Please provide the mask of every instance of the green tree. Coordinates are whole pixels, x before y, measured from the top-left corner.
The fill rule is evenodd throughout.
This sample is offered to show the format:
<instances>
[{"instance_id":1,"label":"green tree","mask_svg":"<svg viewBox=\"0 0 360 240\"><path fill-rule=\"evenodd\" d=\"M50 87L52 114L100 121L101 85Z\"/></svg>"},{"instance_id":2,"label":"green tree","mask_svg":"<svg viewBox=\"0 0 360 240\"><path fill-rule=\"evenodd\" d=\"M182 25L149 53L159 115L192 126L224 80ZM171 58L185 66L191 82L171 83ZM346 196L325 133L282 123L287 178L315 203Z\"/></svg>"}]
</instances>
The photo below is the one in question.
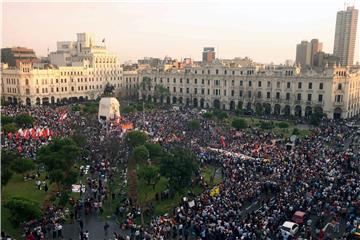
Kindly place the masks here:
<instances>
[{"instance_id":1,"label":"green tree","mask_svg":"<svg viewBox=\"0 0 360 240\"><path fill-rule=\"evenodd\" d=\"M15 122L20 126L26 124L33 124L34 120L34 118L28 114L21 114L17 116L16 115Z\"/></svg>"},{"instance_id":2,"label":"green tree","mask_svg":"<svg viewBox=\"0 0 360 240\"><path fill-rule=\"evenodd\" d=\"M14 172L19 173L24 173L34 169L35 167L35 166L34 162L30 159L26 158L21 158L19 157L14 160L13 160L11 164L11 168Z\"/></svg>"},{"instance_id":3,"label":"green tree","mask_svg":"<svg viewBox=\"0 0 360 240\"><path fill-rule=\"evenodd\" d=\"M299 135L300 133L300 132L298 128L294 128L292 134L293 135Z\"/></svg>"},{"instance_id":4,"label":"green tree","mask_svg":"<svg viewBox=\"0 0 360 240\"><path fill-rule=\"evenodd\" d=\"M121 113L126 115L126 114L130 113L135 112L137 111L135 107L131 105L127 106L125 106L125 107L121 109Z\"/></svg>"},{"instance_id":5,"label":"green tree","mask_svg":"<svg viewBox=\"0 0 360 240\"><path fill-rule=\"evenodd\" d=\"M130 131L132 132L128 132L125 136L125 141L129 146L133 147L145 144L145 143L148 139L148 138L147 134L141 131Z\"/></svg>"},{"instance_id":6,"label":"green tree","mask_svg":"<svg viewBox=\"0 0 360 240\"><path fill-rule=\"evenodd\" d=\"M318 108L315 108L315 111L312 115L311 113L310 119L310 123L315 126L318 126L323 118L324 118L324 114L320 111L319 110Z\"/></svg>"},{"instance_id":7,"label":"green tree","mask_svg":"<svg viewBox=\"0 0 360 240\"><path fill-rule=\"evenodd\" d=\"M9 209L11 214L11 220L14 225L18 225L23 222L38 218L41 216L41 211L39 205L39 203L25 198L15 197L5 204L5 207Z\"/></svg>"},{"instance_id":8,"label":"green tree","mask_svg":"<svg viewBox=\"0 0 360 240\"><path fill-rule=\"evenodd\" d=\"M13 175L13 173L11 170L11 162L19 158L19 156L14 152L6 151L2 150L1 153L1 186L5 186Z\"/></svg>"},{"instance_id":9,"label":"green tree","mask_svg":"<svg viewBox=\"0 0 360 240\"><path fill-rule=\"evenodd\" d=\"M207 119L212 119L213 118L213 114L210 112L206 112L202 114L203 117Z\"/></svg>"},{"instance_id":10,"label":"green tree","mask_svg":"<svg viewBox=\"0 0 360 240\"><path fill-rule=\"evenodd\" d=\"M147 148L143 145L139 145L141 146L136 146L133 151L133 156L137 163L141 162L142 161L147 160L149 157L149 152Z\"/></svg>"},{"instance_id":11,"label":"green tree","mask_svg":"<svg viewBox=\"0 0 360 240\"><path fill-rule=\"evenodd\" d=\"M154 97L157 98L170 96L170 92L169 89L168 89L162 85L160 84L156 84L158 85L155 85Z\"/></svg>"},{"instance_id":12,"label":"green tree","mask_svg":"<svg viewBox=\"0 0 360 240\"><path fill-rule=\"evenodd\" d=\"M159 144L148 142L143 145L148 149L151 160L152 159L156 158L161 156L163 152L161 145Z\"/></svg>"},{"instance_id":13,"label":"green tree","mask_svg":"<svg viewBox=\"0 0 360 240\"><path fill-rule=\"evenodd\" d=\"M64 178L67 177L78 156L80 155L81 151L80 149L71 138L66 138L62 139L55 139L49 144L40 148L37 158L40 163L44 164L45 167L49 174L49 177L51 181L56 183L59 188Z\"/></svg>"},{"instance_id":14,"label":"green tree","mask_svg":"<svg viewBox=\"0 0 360 240\"><path fill-rule=\"evenodd\" d=\"M273 122L271 121L272 122L266 121L260 121L260 128L262 129L266 129L268 130L273 128L274 126Z\"/></svg>"},{"instance_id":15,"label":"green tree","mask_svg":"<svg viewBox=\"0 0 360 240\"><path fill-rule=\"evenodd\" d=\"M263 106L260 104L256 104L255 109L256 114L258 115L262 115L263 113Z\"/></svg>"},{"instance_id":16,"label":"green tree","mask_svg":"<svg viewBox=\"0 0 360 240\"><path fill-rule=\"evenodd\" d=\"M160 171L161 175L167 178L170 186L177 190L178 190L190 185L192 177L194 173L197 168L196 160L196 156L191 152L187 150L177 148L171 150L169 154L163 156L160 162Z\"/></svg>"},{"instance_id":17,"label":"green tree","mask_svg":"<svg viewBox=\"0 0 360 240\"><path fill-rule=\"evenodd\" d=\"M239 118L235 118L232 122L232 127L233 127L238 130L247 128L247 121L245 119Z\"/></svg>"},{"instance_id":18,"label":"green tree","mask_svg":"<svg viewBox=\"0 0 360 240\"><path fill-rule=\"evenodd\" d=\"M189 130L192 131L200 129L200 124L199 120L192 119L194 120L190 120L187 124Z\"/></svg>"},{"instance_id":19,"label":"green tree","mask_svg":"<svg viewBox=\"0 0 360 240\"><path fill-rule=\"evenodd\" d=\"M159 170L158 168L152 165L143 165L137 172L139 179L144 179L142 180L146 181L147 185L152 185L153 187L154 190L157 183L158 183L160 179L160 175Z\"/></svg>"},{"instance_id":20,"label":"green tree","mask_svg":"<svg viewBox=\"0 0 360 240\"><path fill-rule=\"evenodd\" d=\"M9 123L4 125L3 124L3 129L5 134L9 133L10 132L15 133L18 129L15 123Z\"/></svg>"},{"instance_id":21,"label":"green tree","mask_svg":"<svg viewBox=\"0 0 360 240\"><path fill-rule=\"evenodd\" d=\"M280 122L277 124L279 128L288 128L289 126L290 125L286 122Z\"/></svg>"},{"instance_id":22,"label":"green tree","mask_svg":"<svg viewBox=\"0 0 360 240\"><path fill-rule=\"evenodd\" d=\"M215 110L214 109L213 114L218 120L223 120L227 118L228 116L228 114L227 113L220 110Z\"/></svg>"},{"instance_id":23,"label":"green tree","mask_svg":"<svg viewBox=\"0 0 360 240\"><path fill-rule=\"evenodd\" d=\"M16 120L12 117L7 116L3 115L5 116L1 116L1 125L3 126L10 123L12 123Z\"/></svg>"}]
</instances>

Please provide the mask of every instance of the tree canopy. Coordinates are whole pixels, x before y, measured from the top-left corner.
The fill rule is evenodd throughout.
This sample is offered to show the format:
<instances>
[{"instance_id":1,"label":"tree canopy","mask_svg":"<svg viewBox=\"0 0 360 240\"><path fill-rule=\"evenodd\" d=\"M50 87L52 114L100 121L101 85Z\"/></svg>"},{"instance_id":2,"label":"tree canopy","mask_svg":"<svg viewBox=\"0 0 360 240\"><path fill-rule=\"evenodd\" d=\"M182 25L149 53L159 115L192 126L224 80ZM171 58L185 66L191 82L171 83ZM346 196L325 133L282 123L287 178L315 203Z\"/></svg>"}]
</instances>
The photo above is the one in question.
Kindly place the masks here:
<instances>
[{"instance_id":1,"label":"tree canopy","mask_svg":"<svg viewBox=\"0 0 360 240\"><path fill-rule=\"evenodd\" d=\"M169 181L170 186L178 190L190 185L192 177L197 168L196 160L196 156L191 152L183 149L177 148L173 149L161 159L160 164L160 172L162 176L166 177Z\"/></svg>"},{"instance_id":2,"label":"tree canopy","mask_svg":"<svg viewBox=\"0 0 360 240\"><path fill-rule=\"evenodd\" d=\"M237 118L233 119L233 120L231 124L232 126L233 127L238 130L247 128L247 123L245 119L240 118Z\"/></svg>"},{"instance_id":3,"label":"tree canopy","mask_svg":"<svg viewBox=\"0 0 360 240\"><path fill-rule=\"evenodd\" d=\"M40 211L39 203L28 199L17 197L13 197L10 201L6 203L5 207L9 209L11 213L11 220L14 225L17 225L25 221L28 221L34 219L39 218L41 214L41 209Z\"/></svg>"},{"instance_id":4,"label":"tree canopy","mask_svg":"<svg viewBox=\"0 0 360 240\"><path fill-rule=\"evenodd\" d=\"M125 136L125 141L129 146L134 147L145 144L145 143L148 139L148 138L147 134L141 131L130 131L132 132L128 132Z\"/></svg>"},{"instance_id":5,"label":"tree canopy","mask_svg":"<svg viewBox=\"0 0 360 240\"><path fill-rule=\"evenodd\" d=\"M143 145L139 145L141 146L136 146L133 151L133 156L137 163L141 162L142 161L147 160L149 157L149 152L147 148Z\"/></svg>"},{"instance_id":6,"label":"tree canopy","mask_svg":"<svg viewBox=\"0 0 360 240\"><path fill-rule=\"evenodd\" d=\"M200 124L199 120L193 119L195 120L190 120L187 125L189 130L192 131L200 129Z\"/></svg>"},{"instance_id":7,"label":"tree canopy","mask_svg":"<svg viewBox=\"0 0 360 240\"><path fill-rule=\"evenodd\" d=\"M159 170L158 168L152 165L143 165L138 171L137 173L139 178L145 180L147 184L148 185L152 185L154 189L156 185L160 179L160 175Z\"/></svg>"},{"instance_id":8,"label":"tree canopy","mask_svg":"<svg viewBox=\"0 0 360 240\"><path fill-rule=\"evenodd\" d=\"M21 114L17 116L16 115L15 122L20 126L26 124L33 124L34 120L34 118L28 114Z\"/></svg>"}]
</instances>

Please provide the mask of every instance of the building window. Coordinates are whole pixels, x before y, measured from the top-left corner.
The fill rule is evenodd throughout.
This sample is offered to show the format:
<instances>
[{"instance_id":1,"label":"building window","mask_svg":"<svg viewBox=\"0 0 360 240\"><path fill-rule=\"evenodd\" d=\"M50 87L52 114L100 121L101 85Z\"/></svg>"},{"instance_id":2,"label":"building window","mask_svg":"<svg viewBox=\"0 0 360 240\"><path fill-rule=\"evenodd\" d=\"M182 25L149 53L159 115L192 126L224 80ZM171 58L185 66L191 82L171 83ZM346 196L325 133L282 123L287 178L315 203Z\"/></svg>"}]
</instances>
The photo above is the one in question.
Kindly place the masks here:
<instances>
[{"instance_id":1,"label":"building window","mask_svg":"<svg viewBox=\"0 0 360 240\"><path fill-rule=\"evenodd\" d=\"M248 98L251 98L251 91L248 91Z\"/></svg>"},{"instance_id":2,"label":"building window","mask_svg":"<svg viewBox=\"0 0 360 240\"><path fill-rule=\"evenodd\" d=\"M297 100L300 101L301 101L301 93L298 93L297 96Z\"/></svg>"},{"instance_id":3,"label":"building window","mask_svg":"<svg viewBox=\"0 0 360 240\"><path fill-rule=\"evenodd\" d=\"M180 78L180 83L182 83L182 78Z\"/></svg>"},{"instance_id":4,"label":"building window","mask_svg":"<svg viewBox=\"0 0 360 240\"><path fill-rule=\"evenodd\" d=\"M226 96L226 90L224 90L224 96Z\"/></svg>"},{"instance_id":5,"label":"building window","mask_svg":"<svg viewBox=\"0 0 360 240\"><path fill-rule=\"evenodd\" d=\"M204 95L205 93L205 89L201 89L201 94Z\"/></svg>"},{"instance_id":6,"label":"building window","mask_svg":"<svg viewBox=\"0 0 360 240\"><path fill-rule=\"evenodd\" d=\"M312 101L312 94L308 94L307 101Z\"/></svg>"},{"instance_id":7,"label":"building window","mask_svg":"<svg viewBox=\"0 0 360 240\"><path fill-rule=\"evenodd\" d=\"M312 84L313 83L309 82L308 87L308 89L312 89Z\"/></svg>"},{"instance_id":8,"label":"building window","mask_svg":"<svg viewBox=\"0 0 360 240\"><path fill-rule=\"evenodd\" d=\"M280 88L280 82L277 82L277 88Z\"/></svg>"},{"instance_id":9,"label":"building window","mask_svg":"<svg viewBox=\"0 0 360 240\"><path fill-rule=\"evenodd\" d=\"M257 95L258 98L261 98L261 92L259 91Z\"/></svg>"},{"instance_id":10,"label":"building window","mask_svg":"<svg viewBox=\"0 0 360 240\"><path fill-rule=\"evenodd\" d=\"M271 87L271 82L269 80L267 83L267 87Z\"/></svg>"},{"instance_id":11,"label":"building window","mask_svg":"<svg viewBox=\"0 0 360 240\"><path fill-rule=\"evenodd\" d=\"M267 92L267 99L270 99L271 97L271 93L269 92Z\"/></svg>"},{"instance_id":12,"label":"building window","mask_svg":"<svg viewBox=\"0 0 360 240\"><path fill-rule=\"evenodd\" d=\"M319 89L322 90L323 88L323 83L320 83L319 85Z\"/></svg>"},{"instance_id":13,"label":"building window","mask_svg":"<svg viewBox=\"0 0 360 240\"><path fill-rule=\"evenodd\" d=\"M204 79L202 79L201 84L205 85L204 84Z\"/></svg>"},{"instance_id":14,"label":"building window","mask_svg":"<svg viewBox=\"0 0 360 240\"><path fill-rule=\"evenodd\" d=\"M219 71L217 70L219 69L216 69L216 73L217 75Z\"/></svg>"},{"instance_id":15,"label":"building window","mask_svg":"<svg viewBox=\"0 0 360 240\"><path fill-rule=\"evenodd\" d=\"M298 84L298 89L301 89L302 87L302 83L300 81Z\"/></svg>"},{"instance_id":16,"label":"building window","mask_svg":"<svg viewBox=\"0 0 360 240\"><path fill-rule=\"evenodd\" d=\"M338 85L338 90L342 90L342 84L340 82Z\"/></svg>"},{"instance_id":17,"label":"building window","mask_svg":"<svg viewBox=\"0 0 360 240\"><path fill-rule=\"evenodd\" d=\"M243 96L243 92L244 91L240 90L239 95L241 98Z\"/></svg>"},{"instance_id":18,"label":"building window","mask_svg":"<svg viewBox=\"0 0 360 240\"><path fill-rule=\"evenodd\" d=\"M176 87L173 87L173 92L176 93Z\"/></svg>"},{"instance_id":19,"label":"building window","mask_svg":"<svg viewBox=\"0 0 360 240\"><path fill-rule=\"evenodd\" d=\"M194 93L196 96L197 92L197 88L194 88Z\"/></svg>"},{"instance_id":20,"label":"building window","mask_svg":"<svg viewBox=\"0 0 360 240\"><path fill-rule=\"evenodd\" d=\"M234 90L231 90L231 96L234 96Z\"/></svg>"},{"instance_id":21,"label":"building window","mask_svg":"<svg viewBox=\"0 0 360 240\"><path fill-rule=\"evenodd\" d=\"M210 89L207 89L208 95L210 95Z\"/></svg>"},{"instance_id":22,"label":"building window","mask_svg":"<svg viewBox=\"0 0 360 240\"><path fill-rule=\"evenodd\" d=\"M30 94L30 90L28 89L26 89L26 94L29 95Z\"/></svg>"},{"instance_id":23,"label":"building window","mask_svg":"<svg viewBox=\"0 0 360 240\"><path fill-rule=\"evenodd\" d=\"M180 89L180 93L182 93L183 92L181 87Z\"/></svg>"},{"instance_id":24,"label":"building window","mask_svg":"<svg viewBox=\"0 0 360 240\"><path fill-rule=\"evenodd\" d=\"M240 86L243 86L243 81L241 79L240 83Z\"/></svg>"},{"instance_id":25,"label":"building window","mask_svg":"<svg viewBox=\"0 0 360 240\"><path fill-rule=\"evenodd\" d=\"M287 82L287 88L289 89L291 87L291 83L289 82Z\"/></svg>"},{"instance_id":26,"label":"building window","mask_svg":"<svg viewBox=\"0 0 360 240\"><path fill-rule=\"evenodd\" d=\"M194 79L194 83L197 84L197 79Z\"/></svg>"},{"instance_id":27,"label":"building window","mask_svg":"<svg viewBox=\"0 0 360 240\"><path fill-rule=\"evenodd\" d=\"M186 93L189 94L189 88L186 88Z\"/></svg>"},{"instance_id":28,"label":"building window","mask_svg":"<svg viewBox=\"0 0 360 240\"><path fill-rule=\"evenodd\" d=\"M39 92L39 88L37 88L36 91L37 95Z\"/></svg>"},{"instance_id":29,"label":"building window","mask_svg":"<svg viewBox=\"0 0 360 240\"><path fill-rule=\"evenodd\" d=\"M173 81L173 83L176 83L176 78L174 78Z\"/></svg>"},{"instance_id":30,"label":"building window","mask_svg":"<svg viewBox=\"0 0 360 240\"><path fill-rule=\"evenodd\" d=\"M323 100L323 95L321 94L319 94L318 98L318 102L322 102Z\"/></svg>"},{"instance_id":31,"label":"building window","mask_svg":"<svg viewBox=\"0 0 360 240\"><path fill-rule=\"evenodd\" d=\"M253 86L252 85L252 81L249 81L248 84L249 87Z\"/></svg>"},{"instance_id":32,"label":"building window","mask_svg":"<svg viewBox=\"0 0 360 240\"><path fill-rule=\"evenodd\" d=\"M258 83L258 87L261 87L262 83L260 80Z\"/></svg>"},{"instance_id":33,"label":"building window","mask_svg":"<svg viewBox=\"0 0 360 240\"><path fill-rule=\"evenodd\" d=\"M29 86L29 80L27 78L25 81L27 86L28 84Z\"/></svg>"},{"instance_id":34,"label":"building window","mask_svg":"<svg viewBox=\"0 0 360 240\"><path fill-rule=\"evenodd\" d=\"M186 83L189 84L189 79L187 77Z\"/></svg>"},{"instance_id":35,"label":"building window","mask_svg":"<svg viewBox=\"0 0 360 240\"><path fill-rule=\"evenodd\" d=\"M280 92L276 92L276 99L280 99Z\"/></svg>"}]
</instances>

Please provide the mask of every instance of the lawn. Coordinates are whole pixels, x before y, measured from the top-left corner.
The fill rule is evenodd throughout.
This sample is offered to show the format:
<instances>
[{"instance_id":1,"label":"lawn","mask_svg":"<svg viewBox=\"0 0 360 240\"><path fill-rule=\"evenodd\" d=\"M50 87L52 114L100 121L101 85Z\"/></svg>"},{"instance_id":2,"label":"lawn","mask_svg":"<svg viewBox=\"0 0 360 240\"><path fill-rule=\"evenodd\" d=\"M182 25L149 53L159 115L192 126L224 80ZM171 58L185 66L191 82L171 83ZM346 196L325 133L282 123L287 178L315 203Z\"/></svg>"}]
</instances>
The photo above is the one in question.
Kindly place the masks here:
<instances>
[{"instance_id":1,"label":"lawn","mask_svg":"<svg viewBox=\"0 0 360 240\"><path fill-rule=\"evenodd\" d=\"M213 186L217 185L221 183L221 178L220 178L217 176L214 177L213 182L212 184L211 182L211 178L214 174L214 172L217 168L214 166L210 165L206 165L202 170L202 174L206 182L210 187Z\"/></svg>"},{"instance_id":2,"label":"lawn","mask_svg":"<svg viewBox=\"0 0 360 240\"><path fill-rule=\"evenodd\" d=\"M34 180L28 181L24 181L22 174L14 174L6 185L2 187L1 194L2 198L1 203L1 229L3 230L15 238L20 239L21 235L21 230L19 226L14 226L10 223L9 219L10 215L10 211L4 207L5 203L14 197L21 197L29 199L35 201L39 202L41 208L41 205L45 199L47 195L44 191L38 190L35 184Z\"/></svg>"}]
</instances>

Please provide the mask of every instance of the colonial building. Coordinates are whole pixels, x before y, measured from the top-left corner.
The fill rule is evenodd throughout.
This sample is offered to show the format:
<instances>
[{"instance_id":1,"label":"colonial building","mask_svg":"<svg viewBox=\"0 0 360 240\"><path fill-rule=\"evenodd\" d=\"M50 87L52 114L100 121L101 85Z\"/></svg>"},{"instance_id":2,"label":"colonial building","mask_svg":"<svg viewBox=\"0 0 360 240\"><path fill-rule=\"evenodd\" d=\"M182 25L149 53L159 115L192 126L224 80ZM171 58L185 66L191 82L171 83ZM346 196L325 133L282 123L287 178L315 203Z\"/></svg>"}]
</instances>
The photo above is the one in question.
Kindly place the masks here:
<instances>
[{"instance_id":1,"label":"colonial building","mask_svg":"<svg viewBox=\"0 0 360 240\"><path fill-rule=\"evenodd\" d=\"M18 103L30 105L35 105L73 101L84 99L94 99L103 93L104 88L106 84L112 84L117 92L121 89L123 72L115 55L108 52L105 47L96 45L92 35L87 33L77 33L77 41L57 42L57 51L49 54L47 63L39 63L19 62L18 66L12 67L5 63L1 64L1 85L2 97L7 101L11 103Z\"/></svg>"},{"instance_id":2,"label":"colonial building","mask_svg":"<svg viewBox=\"0 0 360 240\"><path fill-rule=\"evenodd\" d=\"M203 108L219 108L228 110L243 109L251 110L260 109L266 114L279 114L301 116L309 116L315 111L324 112L330 118L348 118L360 113L360 71L337 67L325 68L320 71L310 70L303 72L297 67L281 67L269 69L258 67L239 67L233 68L216 62L208 65L190 67L179 70L160 71L156 70L146 70L139 73L140 82L145 77L151 78L150 84L144 89L140 89L140 98L158 102L186 105ZM168 89L172 96L158 96L155 89L160 84Z\"/></svg>"}]
</instances>

